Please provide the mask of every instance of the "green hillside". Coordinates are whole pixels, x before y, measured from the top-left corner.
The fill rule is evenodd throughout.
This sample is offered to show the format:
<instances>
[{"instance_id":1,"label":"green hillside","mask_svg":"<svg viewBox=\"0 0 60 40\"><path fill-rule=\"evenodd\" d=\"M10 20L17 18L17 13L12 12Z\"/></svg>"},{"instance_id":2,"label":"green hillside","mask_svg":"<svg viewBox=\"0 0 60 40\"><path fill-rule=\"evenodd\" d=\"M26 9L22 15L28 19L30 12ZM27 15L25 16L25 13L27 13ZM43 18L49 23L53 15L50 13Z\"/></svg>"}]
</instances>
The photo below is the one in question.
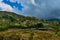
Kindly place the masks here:
<instances>
[{"instance_id":1,"label":"green hillside","mask_svg":"<svg viewBox=\"0 0 60 40\"><path fill-rule=\"evenodd\" d=\"M55 20L51 21L47 21L43 19L38 19L35 17L25 16L19 15L15 13L12 12L0 11L0 40L60 40L60 22ZM42 30L38 29L41 28L42 28ZM44 31L43 28L46 28ZM33 29L34 27L35 29L36 30ZM52 29L49 29L50 28ZM27 29L27 30L26 31L26 29ZM32 29L32 30L31 31L31 29ZM47 31L47 29L48 29L48 30Z\"/></svg>"},{"instance_id":2,"label":"green hillside","mask_svg":"<svg viewBox=\"0 0 60 40\"><path fill-rule=\"evenodd\" d=\"M0 24L4 25L4 23L7 24L12 24L12 22L15 26L15 23L18 24L22 23L26 21L26 22L29 21L34 21L32 22L39 20L33 17L27 17L20 15L19 15L15 13L3 11L1 11L0 14Z\"/></svg>"},{"instance_id":3,"label":"green hillside","mask_svg":"<svg viewBox=\"0 0 60 40\"><path fill-rule=\"evenodd\" d=\"M21 28L27 27L31 27L38 24L39 22L41 24L39 19L38 19L34 17L25 16L19 15L15 13L3 11L0 11L0 28L19 28L23 27Z\"/></svg>"},{"instance_id":4,"label":"green hillside","mask_svg":"<svg viewBox=\"0 0 60 40\"><path fill-rule=\"evenodd\" d=\"M0 27L2 31L2 29L6 30L4 29L15 28L25 28L23 29L30 28L28 29L33 28L54 28L58 27L59 28L60 27L60 23L57 21L52 21L50 22L42 19L38 19L34 17L25 16L19 15L15 13L12 12L0 11Z\"/></svg>"}]
</instances>

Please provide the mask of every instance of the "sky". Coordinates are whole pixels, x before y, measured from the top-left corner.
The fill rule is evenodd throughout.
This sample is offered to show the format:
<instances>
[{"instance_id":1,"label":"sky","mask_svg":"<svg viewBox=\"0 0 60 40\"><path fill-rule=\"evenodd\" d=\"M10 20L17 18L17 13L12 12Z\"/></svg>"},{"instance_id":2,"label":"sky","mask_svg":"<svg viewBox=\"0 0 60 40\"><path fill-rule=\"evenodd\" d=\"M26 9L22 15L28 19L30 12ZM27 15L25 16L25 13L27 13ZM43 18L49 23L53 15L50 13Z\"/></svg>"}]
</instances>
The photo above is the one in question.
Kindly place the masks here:
<instances>
[{"instance_id":1,"label":"sky","mask_svg":"<svg viewBox=\"0 0 60 40\"><path fill-rule=\"evenodd\" d=\"M5 11L14 12L20 15L21 14L22 15L29 16L33 16L39 18L45 19L58 18L60 19L60 0L0 0L0 11Z\"/></svg>"}]
</instances>

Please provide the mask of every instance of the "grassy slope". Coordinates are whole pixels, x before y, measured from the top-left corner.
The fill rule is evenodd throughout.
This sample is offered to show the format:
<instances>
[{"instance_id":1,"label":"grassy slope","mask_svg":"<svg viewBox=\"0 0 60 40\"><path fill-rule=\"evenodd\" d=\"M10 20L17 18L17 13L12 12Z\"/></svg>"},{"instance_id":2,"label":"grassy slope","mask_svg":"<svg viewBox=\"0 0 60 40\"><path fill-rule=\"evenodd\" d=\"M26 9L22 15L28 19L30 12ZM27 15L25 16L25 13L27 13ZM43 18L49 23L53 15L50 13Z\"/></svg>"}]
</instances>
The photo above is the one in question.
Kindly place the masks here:
<instances>
[{"instance_id":1,"label":"grassy slope","mask_svg":"<svg viewBox=\"0 0 60 40\"><path fill-rule=\"evenodd\" d=\"M4 26L2 25L7 26L9 25L14 26L24 26L25 27L26 26L27 27L26 23L27 24L29 25L29 23L32 25L38 23L40 21L34 17L27 17L20 15L19 15L15 13L3 11L1 11L0 14L0 26Z\"/></svg>"},{"instance_id":2,"label":"grassy slope","mask_svg":"<svg viewBox=\"0 0 60 40\"><path fill-rule=\"evenodd\" d=\"M60 26L59 22L54 21L52 22L47 22L44 20L39 20L33 17L27 17L20 15L14 14L16 13L8 12L4 11L5 12L1 11L3 12L0 12L0 30L2 30L7 29L9 26L14 28L12 29L11 29L4 31L0 32L0 40L4 39L9 40L20 40L18 39L25 40L60 40L60 31L57 30L60 28L60 27ZM53 31L47 31L33 30L26 30L18 29L14 29L15 26L17 27L21 27L21 26L25 27L34 26L35 24L35 27L37 23L41 23L45 26L44 27L48 28L47 27L56 27L55 29L56 29L56 31L58 31L57 34ZM39 27L40 27L40 26L39 25ZM14 27L13 27L13 26L14 26ZM59 27L58 28L57 28L58 27Z\"/></svg>"},{"instance_id":3,"label":"grassy slope","mask_svg":"<svg viewBox=\"0 0 60 40\"><path fill-rule=\"evenodd\" d=\"M24 40L60 40L60 35L59 37L56 33L55 35L55 32L51 31L46 31L34 30L28 30L16 29L9 29L9 30L1 32L0 33L0 40L3 40L1 38L8 40L21 40L19 39ZM59 33L60 33L60 32L59 31Z\"/></svg>"},{"instance_id":4,"label":"grassy slope","mask_svg":"<svg viewBox=\"0 0 60 40\"><path fill-rule=\"evenodd\" d=\"M35 26L39 23L42 23L44 27L49 28L47 27L52 27L58 25L60 26L59 22L54 21L52 22L48 22L44 20L38 19L34 17L30 17L26 16L28 17L20 15L19 15L15 13L3 11L1 11L0 14L0 29L1 27L4 28L8 28L8 26L12 26L16 27L14 26L25 27L30 27ZM41 27L41 26L42 25L38 26Z\"/></svg>"}]
</instances>

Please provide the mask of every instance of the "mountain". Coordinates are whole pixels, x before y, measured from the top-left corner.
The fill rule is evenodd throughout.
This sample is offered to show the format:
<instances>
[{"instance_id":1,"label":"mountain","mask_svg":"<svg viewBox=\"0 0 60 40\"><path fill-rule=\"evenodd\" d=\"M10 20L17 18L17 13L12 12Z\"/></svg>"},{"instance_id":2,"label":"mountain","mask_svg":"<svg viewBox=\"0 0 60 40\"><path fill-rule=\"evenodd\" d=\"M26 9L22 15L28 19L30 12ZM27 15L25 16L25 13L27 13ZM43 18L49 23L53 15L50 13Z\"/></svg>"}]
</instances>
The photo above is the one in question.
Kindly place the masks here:
<instances>
[{"instance_id":1,"label":"mountain","mask_svg":"<svg viewBox=\"0 0 60 40\"><path fill-rule=\"evenodd\" d=\"M3 30L13 28L22 28L26 29L26 28L30 29L33 28L31 29L35 28L39 29L37 28L51 28L56 26L56 25L60 26L60 23L53 20L57 20L55 19L49 19L53 21L54 22L49 22L43 19L38 19L35 17L26 16L20 15L17 14L12 12L0 11L0 30Z\"/></svg>"},{"instance_id":2,"label":"mountain","mask_svg":"<svg viewBox=\"0 0 60 40\"><path fill-rule=\"evenodd\" d=\"M4 24L5 23L6 24L17 22L19 21L20 22L21 20L24 20L23 18L25 17L21 15L17 15L18 14L12 13L12 12L0 11L0 24ZM20 20L20 21L19 21Z\"/></svg>"},{"instance_id":3,"label":"mountain","mask_svg":"<svg viewBox=\"0 0 60 40\"><path fill-rule=\"evenodd\" d=\"M0 24L1 28L3 25L3 27L12 26L10 27L15 26L19 26L19 27L21 26L26 27L30 27L28 26L34 25L40 22L40 20L34 17L25 16L19 15L15 13L12 12L0 11Z\"/></svg>"},{"instance_id":4,"label":"mountain","mask_svg":"<svg viewBox=\"0 0 60 40\"><path fill-rule=\"evenodd\" d=\"M47 19L47 21L55 21L60 22L60 19L56 18L51 18L53 19Z\"/></svg>"}]
</instances>

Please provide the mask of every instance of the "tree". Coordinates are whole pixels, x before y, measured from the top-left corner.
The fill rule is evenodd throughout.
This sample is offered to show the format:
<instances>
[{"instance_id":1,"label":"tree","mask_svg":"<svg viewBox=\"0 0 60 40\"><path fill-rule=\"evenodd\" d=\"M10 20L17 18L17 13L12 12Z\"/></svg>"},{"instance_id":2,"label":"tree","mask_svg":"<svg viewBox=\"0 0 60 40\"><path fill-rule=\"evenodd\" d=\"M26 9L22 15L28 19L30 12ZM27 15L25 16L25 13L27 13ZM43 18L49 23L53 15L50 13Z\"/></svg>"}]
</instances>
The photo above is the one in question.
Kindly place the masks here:
<instances>
[{"instance_id":1,"label":"tree","mask_svg":"<svg viewBox=\"0 0 60 40\"><path fill-rule=\"evenodd\" d=\"M43 24L42 23L38 23L34 26L37 28L43 28Z\"/></svg>"}]
</instances>

